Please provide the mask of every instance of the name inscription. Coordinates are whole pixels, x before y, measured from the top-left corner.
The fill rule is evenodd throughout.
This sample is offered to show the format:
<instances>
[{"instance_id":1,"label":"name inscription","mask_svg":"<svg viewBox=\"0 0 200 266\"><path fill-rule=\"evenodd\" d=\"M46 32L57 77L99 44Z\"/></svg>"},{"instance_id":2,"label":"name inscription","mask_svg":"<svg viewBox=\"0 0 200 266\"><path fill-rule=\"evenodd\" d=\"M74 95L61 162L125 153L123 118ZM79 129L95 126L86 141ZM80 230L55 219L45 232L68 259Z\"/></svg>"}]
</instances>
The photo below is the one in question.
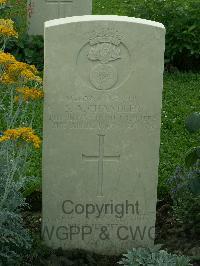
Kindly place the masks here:
<instances>
[{"instance_id":1,"label":"name inscription","mask_svg":"<svg viewBox=\"0 0 200 266\"><path fill-rule=\"evenodd\" d=\"M136 97L131 96L119 97L113 97L111 96L103 98L98 99L93 96L88 95L79 97L71 96L67 96L64 100L60 107L59 111L54 111L53 107L48 107L48 116L51 123L52 128L57 129L100 129L123 128L129 128L131 129L135 127L140 123L144 124L148 127L152 128L152 121L157 118L155 115L147 113L142 106L138 105Z\"/></svg>"}]
</instances>

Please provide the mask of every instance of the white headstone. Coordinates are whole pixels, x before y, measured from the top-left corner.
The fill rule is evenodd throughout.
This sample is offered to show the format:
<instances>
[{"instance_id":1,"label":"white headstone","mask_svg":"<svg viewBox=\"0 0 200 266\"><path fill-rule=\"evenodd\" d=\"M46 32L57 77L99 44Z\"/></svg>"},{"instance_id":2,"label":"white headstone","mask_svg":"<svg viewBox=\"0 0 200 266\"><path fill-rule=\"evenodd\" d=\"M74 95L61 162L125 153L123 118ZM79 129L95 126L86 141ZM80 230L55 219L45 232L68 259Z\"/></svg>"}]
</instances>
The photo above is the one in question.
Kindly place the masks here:
<instances>
[{"instance_id":1,"label":"white headstone","mask_svg":"<svg viewBox=\"0 0 200 266\"><path fill-rule=\"evenodd\" d=\"M45 28L45 93L44 118L43 171L43 226L42 235L47 245L56 248L71 249L75 248L88 250L104 254L118 254L137 246L152 246L154 242L156 211L159 155L164 56L164 42L165 30L163 25L155 22L133 18L113 16L84 16L56 20L47 22Z\"/></svg>"},{"instance_id":2,"label":"white headstone","mask_svg":"<svg viewBox=\"0 0 200 266\"><path fill-rule=\"evenodd\" d=\"M29 30L28 31L30 35L43 35L44 33L44 22L55 19L74 16L84 15L88 15L92 14L92 0L28 0L27 8L28 18L28 26Z\"/></svg>"}]
</instances>

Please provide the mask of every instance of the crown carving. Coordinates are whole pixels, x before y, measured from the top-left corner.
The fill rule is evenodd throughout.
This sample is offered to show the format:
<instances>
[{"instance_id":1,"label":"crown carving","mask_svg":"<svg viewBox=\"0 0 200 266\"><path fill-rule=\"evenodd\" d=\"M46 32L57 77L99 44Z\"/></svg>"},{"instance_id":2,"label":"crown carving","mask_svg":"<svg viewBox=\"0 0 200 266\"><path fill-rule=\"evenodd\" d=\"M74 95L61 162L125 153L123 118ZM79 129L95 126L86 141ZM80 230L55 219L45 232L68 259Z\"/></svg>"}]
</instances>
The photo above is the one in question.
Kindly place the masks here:
<instances>
[{"instance_id":1,"label":"crown carving","mask_svg":"<svg viewBox=\"0 0 200 266\"><path fill-rule=\"evenodd\" d=\"M110 43L117 46L120 45L121 41L121 36L118 31L108 28L104 29L102 29L98 31L94 31L91 36L90 39L90 45L93 45L91 46L101 43Z\"/></svg>"}]
</instances>

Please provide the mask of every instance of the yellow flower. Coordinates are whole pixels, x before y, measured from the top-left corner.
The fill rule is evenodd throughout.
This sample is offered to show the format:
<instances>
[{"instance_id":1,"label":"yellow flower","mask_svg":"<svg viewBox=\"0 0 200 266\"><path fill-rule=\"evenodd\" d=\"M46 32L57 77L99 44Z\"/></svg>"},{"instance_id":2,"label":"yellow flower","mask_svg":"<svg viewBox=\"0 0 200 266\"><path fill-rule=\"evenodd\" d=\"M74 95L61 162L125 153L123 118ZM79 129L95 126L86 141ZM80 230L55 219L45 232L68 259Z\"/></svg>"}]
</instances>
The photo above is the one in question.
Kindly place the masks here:
<instances>
[{"instance_id":1,"label":"yellow flower","mask_svg":"<svg viewBox=\"0 0 200 266\"><path fill-rule=\"evenodd\" d=\"M9 129L3 132L3 136L0 137L0 143L5 141L14 140L22 140L26 142L31 143L33 144L35 148L39 148L41 144L41 141L39 137L34 133L33 129L23 127L25 128Z\"/></svg>"},{"instance_id":2,"label":"yellow flower","mask_svg":"<svg viewBox=\"0 0 200 266\"><path fill-rule=\"evenodd\" d=\"M7 0L0 0L0 5L2 5L6 4Z\"/></svg>"},{"instance_id":3,"label":"yellow flower","mask_svg":"<svg viewBox=\"0 0 200 266\"><path fill-rule=\"evenodd\" d=\"M6 141L10 140L11 139L7 136L1 136L0 139L0 143Z\"/></svg>"},{"instance_id":4,"label":"yellow flower","mask_svg":"<svg viewBox=\"0 0 200 266\"><path fill-rule=\"evenodd\" d=\"M1 82L6 84L15 83L21 80L25 82L30 81L35 81L39 83L42 83L42 79L38 76L36 75L38 72L35 66L26 64L27 63L20 62L15 60L10 64L7 65L5 69L5 71L0 79Z\"/></svg>"},{"instance_id":5,"label":"yellow flower","mask_svg":"<svg viewBox=\"0 0 200 266\"><path fill-rule=\"evenodd\" d=\"M18 82L20 80L25 81L23 82L30 81L35 81L39 83L42 83L42 79L38 76L37 77L38 71L34 65L30 65L23 62L20 62L16 60L14 56L8 53L3 53L5 52L0 51L0 64L5 66L5 70L1 77L0 76L0 81L3 83L9 84Z\"/></svg>"},{"instance_id":6,"label":"yellow flower","mask_svg":"<svg viewBox=\"0 0 200 266\"><path fill-rule=\"evenodd\" d=\"M43 98L44 94L42 90L35 88L24 87L20 88L17 88L16 91L21 96L16 96L15 99L17 102L19 99L19 97L23 97L21 98L26 101L33 100L37 100Z\"/></svg>"},{"instance_id":7,"label":"yellow flower","mask_svg":"<svg viewBox=\"0 0 200 266\"><path fill-rule=\"evenodd\" d=\"M23 70L22 69L21 76L22 78L26 80L35 81L39 83L42 83L42 79L38 76L37 76L33 73L31 67L29 70L28 68Z\"/></svg>"},{"instance_id":8,"label":"yellow flower","mask_svg":"<svg viewBox=\"0 0 200 266\"><path fill-rule=\"evenodd\" d=\"M0 51L0 64L3 64L4 65L16 62L16 60L14 56L9 53L5 53Z\"/></svg>"},{"instance_id":9,"label":"yellow flower","mask_svg":"<svg viewBox=\"0 0 200 266\"><path fill-rule=\"evenodd\" d=\"M10 19L0 19L0 36L2 35L6 37L13 37L18 38L18 33L15 31L14 26L14 22Z\"/></svg>"},{"instance_id":10,"label":"yellow flower","mask_svg":"<svg viewBox=\"0 0 200 266\"><path fill-rule=\"evenodd\" d=\"M7 73L3 73L2 77L0 79L1 82L5 84L12 84L16 82L17 81L8 74Z\"/></svg>"}]
</instances>

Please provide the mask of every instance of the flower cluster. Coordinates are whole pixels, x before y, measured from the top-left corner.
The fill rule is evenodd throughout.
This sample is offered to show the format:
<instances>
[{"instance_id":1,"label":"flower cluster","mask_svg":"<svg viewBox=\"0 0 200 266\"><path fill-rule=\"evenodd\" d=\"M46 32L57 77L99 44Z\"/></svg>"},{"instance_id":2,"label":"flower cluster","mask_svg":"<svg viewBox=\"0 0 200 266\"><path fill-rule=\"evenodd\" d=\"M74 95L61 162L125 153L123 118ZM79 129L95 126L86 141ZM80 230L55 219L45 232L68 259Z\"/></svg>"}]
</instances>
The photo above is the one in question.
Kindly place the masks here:
<instances>
[{"instance_id":1,"label":"flower cluster","mask_svg":"<svg viewBox=\"0 0 200 266\"><path fill-rule=\"evenodd\" d=\"M0 19L0 36L7 37L7 38L12 37L18 38L18 33L15 31L14 26L14 22L10 19Z\"/></svg>"},{"instance_id":2,"label":"flower cluster","mask_svg":"<svg viewBox=\"0 0 200 266\"><path fill-rule=\"evenodd\" d=\"M9 53L5 53L0 51L0 63L1 65L5 65L16 62L16 60L14 56Z\"/></svg>"},{"instance_id":3,"label":"flower cluster","mask_svg":"<svg viewBox=\"0 0 200 266\"><path fill-rule=\"evenodd\" d=\"M16 92L20 95L15 97L15 101L18 101L20 97L25 101L34 100L38 100L42 98L43 98L44 94L43 91L37 88L21 87L23 88L18 88L17 87Z\"/></svg>"},{"instance_id":4,"label":"flower cluster","mask_svg":"<svg viewBox=\"0 0 200 266\"><path fill-rule=\"evenodd\" d=\"M3 132L2 136L0 136L0 143L5 141L14 140L22 140L26 142L31 143L33 144L35 148L39 148L41 144L41 141L39 137L34 133L33 129L24 127L20 128L14 129L9 129Z\"/></svg>"},{"instance_id":5,"label":"flower cluster","mask_svg":"<svg viewBox=\"0 0 200 266\"><path fill-rule=\"evenodd\" d=\"M34 65L30 65L22 62L17 61L12 55L8 53L0 52L0 64L2 64L3 65L5 70L0 79L0 83L1 82L5 84L11 84L15 83L19 81L27 82L28 81L34 81L40 83L42 83L42 79L38 76L37 77L38 71Z\"/></svg>"},{"instance_id":6,"label":"flower cluster","mask_svg":"<svg viewBox=\"0 0 200 266\"><path fill-rule=\"evenodd\" d=\"M2 5L6 4L7 0L0 0L0 5Z\"/></svg>"},{"instance_id":7,"label":"flower cluster","mask_svg":"<svg viewBox=\"0 0 200 266\"><path fill-rule=\"evenodd\" d=\"M7 0L0 0L0 9L4 8L7 2Z\"/></svg>"}]
</instances>

